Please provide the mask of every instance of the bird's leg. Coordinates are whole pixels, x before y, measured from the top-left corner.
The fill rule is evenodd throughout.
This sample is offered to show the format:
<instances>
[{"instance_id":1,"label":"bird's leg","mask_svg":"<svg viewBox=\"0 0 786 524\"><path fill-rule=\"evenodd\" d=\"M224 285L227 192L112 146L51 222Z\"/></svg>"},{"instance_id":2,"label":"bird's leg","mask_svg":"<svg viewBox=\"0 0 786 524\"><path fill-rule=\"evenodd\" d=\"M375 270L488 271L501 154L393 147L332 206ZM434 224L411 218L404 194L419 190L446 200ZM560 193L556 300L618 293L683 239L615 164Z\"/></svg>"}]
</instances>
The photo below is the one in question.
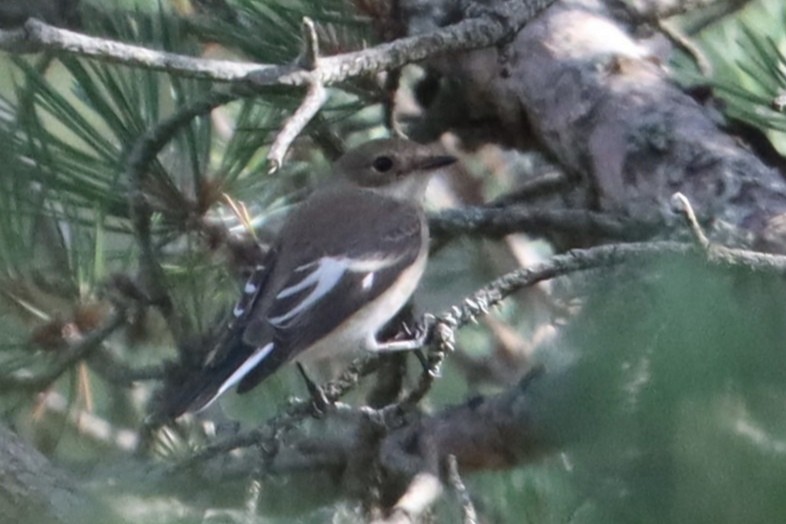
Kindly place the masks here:
<instances>
[{"instance_id":1,"label":"bird's leg","mask_svg":"<svg viewBox=\"0 0 786 524\"><path fill-rule=\"evenodd\" d=\"M320 417L325 414L325 413L332 403L328 400L323 391L307 374L302 364L297 361L296 365L305 383L312 401L312 406L314 417Z\"/></svg>"},{"instance_id":2,"label":"bird's leg","mask_svg":"<svg viewBox=\"0 0 786 524\"><path fill-rule=\"evenodd\" d=\"M430 365L427 358L421 349L414 350L415 355L421 365L424 372L429 372L430 368Z\"/></svg>"},{"instance_id":3,"label":"bird's leg","mask_svg":"<svg viewBox=\"0 0 786 524\"><path fill-rule=\"evenodd\" d=\"M387 341L382 343L375 340L370 350L377 352L408 351L421 349L430 342L433 327L437 319L432 314L425 314L412 331L405 327L406 334L410 337L408 339Z\"/></svg>"}]
</instances>

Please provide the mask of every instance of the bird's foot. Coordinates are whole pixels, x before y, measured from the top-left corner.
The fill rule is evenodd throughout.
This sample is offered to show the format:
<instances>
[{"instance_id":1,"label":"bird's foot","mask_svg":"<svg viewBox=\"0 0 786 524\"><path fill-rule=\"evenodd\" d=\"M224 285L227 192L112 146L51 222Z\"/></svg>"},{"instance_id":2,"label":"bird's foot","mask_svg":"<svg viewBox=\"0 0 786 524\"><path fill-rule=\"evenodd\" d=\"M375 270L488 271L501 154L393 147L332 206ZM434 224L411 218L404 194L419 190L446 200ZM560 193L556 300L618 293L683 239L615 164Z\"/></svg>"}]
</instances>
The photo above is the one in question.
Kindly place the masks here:
<instances>
[{"instance_id":1,"label":"bird's foot","mask_svg":"<svg viewBox=\"0 0 786 524\"><path fill-rule=\"evenodd\" d=\"M426 313L416 325L412 328L408 326L404 326L404 330L412 344L418 348L423 347L429 344L431 340L433 331L433 327L436 323L436 317L430 313Z\"/></svg>"}]
</instances>

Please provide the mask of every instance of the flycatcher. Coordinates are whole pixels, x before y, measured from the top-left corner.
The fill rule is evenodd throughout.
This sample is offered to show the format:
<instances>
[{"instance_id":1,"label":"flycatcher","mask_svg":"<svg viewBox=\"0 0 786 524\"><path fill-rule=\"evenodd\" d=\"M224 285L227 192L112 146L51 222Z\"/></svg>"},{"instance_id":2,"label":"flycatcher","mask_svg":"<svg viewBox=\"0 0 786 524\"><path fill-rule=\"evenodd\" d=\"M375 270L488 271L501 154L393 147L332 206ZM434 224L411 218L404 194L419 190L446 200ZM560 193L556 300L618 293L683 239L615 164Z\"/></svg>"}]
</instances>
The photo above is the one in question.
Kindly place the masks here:
<instances>
[{"instance_id":1,"label":"flycatcher","mask_svg":"<svg viewBox=\"0 0 786 524\"><path fill-rule=\"evenodd\" d=\"M171 405L171 415L176 416L185 411L201 411L234 385L240 394L249 391L288 361L312 362L333 354L363 349L371 352L413 349L413 340L379 343L377 333L409 300L424 272L428 249L428 230L422 204L430 173L455 162L455 158L435 152L432 148L402 139L382 139L368 142L342 156L333 166L333 179L328 187L315 192L288 219L262 265L258 266L245 285L242 296L234 308L224 334L208 356L204 369L194 382L185 387Z\"/></svg>"}]
</instances>

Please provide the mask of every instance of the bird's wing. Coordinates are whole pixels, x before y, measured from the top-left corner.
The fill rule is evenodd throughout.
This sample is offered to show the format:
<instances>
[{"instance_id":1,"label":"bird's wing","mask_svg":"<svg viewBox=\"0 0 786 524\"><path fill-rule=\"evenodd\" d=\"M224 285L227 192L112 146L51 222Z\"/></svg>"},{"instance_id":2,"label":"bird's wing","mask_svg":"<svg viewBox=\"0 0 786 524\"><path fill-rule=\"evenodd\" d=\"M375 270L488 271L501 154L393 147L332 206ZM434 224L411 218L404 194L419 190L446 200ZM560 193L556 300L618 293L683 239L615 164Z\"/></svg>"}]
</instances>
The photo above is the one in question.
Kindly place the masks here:
<instances>
[{"instance_id":1,"label":"bird's wing","mask_svg":"<svg viewBox=\"0 0 786 524\"><path fill-rule=\"evenodd\" d=\"M390 287L405 269L413 263L421 252L426 232L422 213L415 207L371 194L355 195L345 192L313 197L302 206L282 230L279 241L261 266L251 275L219 341L208 356L203 372L181 388L167 412L175 417L187 410L194 412L204 409L226 390L239 383L238 393L246 392L277 370L280 366L341 325L363 305L373 300ZM348 222L355 215L377 217L370 221L349 223L338 229L315 211L326 205L345 210ZM293 234L293 230L302 231L305 226L316 232L308 241ZM376 213L366 213L365 206L373 206Z\"/></svg>"},{"instance_id":2,"label":"bird's wing","mask_svg":"<svg viewBox=\"0 0 786 524\"><path fill-rule=\"evenodd\" d=\"M384 199L369 198L352 203L353 206L385 206L384 212L370 214L380 219L342 228L342 238L330 238L332 232L326 231L321 241L311 246L294 246L292 252L298 254L286 266L292 268L286 275L275 275L275 294L258 303L244 334L243 341L252 347L259 347L272 339L274 347L240 382L237 392L242 393L252 388L284 363L339 327L363 306L377 298L394 284L404 270L413 264L423 249L425 226L421 213L415 207ZM347 220L359 210L347 209ZM390 311L391 318L397 311Z\"/></svg>"}]
</instances>

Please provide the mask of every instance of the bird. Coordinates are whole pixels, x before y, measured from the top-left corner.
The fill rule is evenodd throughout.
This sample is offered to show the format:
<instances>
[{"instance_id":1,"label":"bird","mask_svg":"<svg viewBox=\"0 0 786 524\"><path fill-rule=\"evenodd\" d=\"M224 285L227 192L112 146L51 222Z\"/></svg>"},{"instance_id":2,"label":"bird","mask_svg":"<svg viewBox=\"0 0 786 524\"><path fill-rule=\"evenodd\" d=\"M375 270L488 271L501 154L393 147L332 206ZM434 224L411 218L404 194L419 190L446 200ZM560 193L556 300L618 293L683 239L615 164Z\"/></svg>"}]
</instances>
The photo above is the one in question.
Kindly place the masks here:
<instances>
[{"instance_id":1,"label":"bird","mask_svg":"<svg viewBox=\"0 0 786 524\"><path fill-rule=\"evenodd\" d=\"M454 163L457 159L435 148L402 138L388 138L368 141L345 153L332 165L332 175L326 185L316 190L288 217L263 261L250 275L218 341L208 353L203 366L194 379L188 380L170 403L170 415L176 417L186 412L199 413L234 386L240 395L252 389L288 362L295 360L300 365L309 365L334 355L362 350L377 352L416 349L420 345L414 340L378 341L377 334L408 301L418 285L426 265L429 237L423 202L430 175Z\"/></svg>"}]
</instances>

